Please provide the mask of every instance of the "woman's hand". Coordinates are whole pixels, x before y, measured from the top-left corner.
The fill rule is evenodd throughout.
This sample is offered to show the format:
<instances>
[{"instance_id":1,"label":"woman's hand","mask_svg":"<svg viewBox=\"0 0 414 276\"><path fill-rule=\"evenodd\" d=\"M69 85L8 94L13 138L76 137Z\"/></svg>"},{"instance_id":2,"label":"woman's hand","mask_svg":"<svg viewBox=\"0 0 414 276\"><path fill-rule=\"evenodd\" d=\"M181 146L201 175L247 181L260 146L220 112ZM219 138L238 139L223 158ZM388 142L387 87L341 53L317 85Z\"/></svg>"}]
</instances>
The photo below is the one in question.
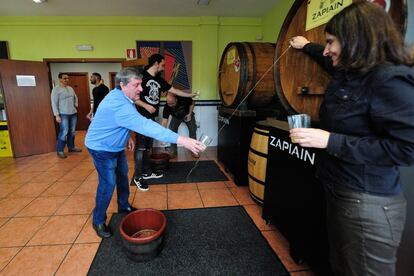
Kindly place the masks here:
<instances>
[{"instance_id":1,"label":"woman's hand","mask_svg":"<svg viewBox=\"0 0 414 276\"><path fill-rule=\"evenodd\" d=\"M290 138L300 145L300 146L304 147L323 148L321 149L327 148L328 143L329 139L330 133L326 131L321 129L309 128L295 128L290 130Z\"/></svg>"},{"instance_id":2,"label":"woman's hand","mask_svg":"<svg viewBox=\"0 0 414 276\"><path fill-rule=\"evenodd\" d=\"M302 49L306 44L310 43L310 41L304 37L302 36L295 36L289 40L290 45L294 48L297 49Z\"/></svg>"}]
</instances>

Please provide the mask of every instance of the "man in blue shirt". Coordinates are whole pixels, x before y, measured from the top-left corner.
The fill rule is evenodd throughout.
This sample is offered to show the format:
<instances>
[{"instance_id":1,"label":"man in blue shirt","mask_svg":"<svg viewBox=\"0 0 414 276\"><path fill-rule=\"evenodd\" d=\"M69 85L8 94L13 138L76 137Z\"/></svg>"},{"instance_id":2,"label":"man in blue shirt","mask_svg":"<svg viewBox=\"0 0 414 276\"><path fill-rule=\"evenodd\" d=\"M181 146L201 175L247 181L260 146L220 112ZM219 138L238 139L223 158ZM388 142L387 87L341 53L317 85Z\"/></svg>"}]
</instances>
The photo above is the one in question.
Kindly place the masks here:
<instances>
[{"instance_id":1,"label":"man in blue shirt","mask_svg":"<svg viewBox=\"0 0 414 276\"><path fill-rule=\"evenodd\" d=\"M187 137L180 136L176 133L163 127L157 123L140 115L137 111L135 107L134 101L138 99L139 95L142 90L142 75L136 70L132 68L125 68L116 74L116 88L109 93L101 103L89 128L85 140L85 144L93 159L94 164L98 174L98 186L96 196L96 204L93 213L93 227L99 237L107 238L112 235L109 227L105 225L106 216L106 212L112 197L115 186L117 187L118 209L119 212L130 212L136 210L128 202L129 193L128 176L128 167L125 152L125 145L132 151L134 147L134 142L130 137L130 130L162 141L172 143L176 143L183 146L196 154L205 148L201 142Z\"/></svg>"}]
</instances>

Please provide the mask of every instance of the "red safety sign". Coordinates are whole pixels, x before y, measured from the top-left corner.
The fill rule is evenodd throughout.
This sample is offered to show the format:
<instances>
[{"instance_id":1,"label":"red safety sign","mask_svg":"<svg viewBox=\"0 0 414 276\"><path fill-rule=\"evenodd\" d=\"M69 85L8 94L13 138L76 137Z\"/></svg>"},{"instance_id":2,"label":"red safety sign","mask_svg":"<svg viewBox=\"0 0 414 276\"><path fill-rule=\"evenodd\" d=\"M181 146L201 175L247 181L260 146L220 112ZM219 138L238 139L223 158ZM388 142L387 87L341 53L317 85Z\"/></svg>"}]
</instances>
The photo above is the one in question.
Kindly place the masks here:
<instances>
[{"instance_id":1,"label":"red safety sign","mask_svg":"<svg viewBox=\"0 0 414 276\"><path fill-rule=\"evenodd\" d=\"M126 52L127 60L133 60L137 59L137 54L136 49L126 49Z\"/></svg>"}]
</instances>

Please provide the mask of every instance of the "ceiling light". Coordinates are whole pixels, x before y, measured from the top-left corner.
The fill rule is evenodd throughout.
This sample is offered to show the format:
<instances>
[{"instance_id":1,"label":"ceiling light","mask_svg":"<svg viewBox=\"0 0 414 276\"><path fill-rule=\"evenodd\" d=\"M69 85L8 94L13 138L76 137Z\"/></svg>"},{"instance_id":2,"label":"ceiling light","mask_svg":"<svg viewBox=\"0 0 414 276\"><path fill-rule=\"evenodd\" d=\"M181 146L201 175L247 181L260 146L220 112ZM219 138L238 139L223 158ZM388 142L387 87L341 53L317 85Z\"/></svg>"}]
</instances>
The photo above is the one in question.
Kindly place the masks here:
<instances>
[{"instance_id":1,"label":"ceiling light","mask_svg":"<svg viewBox=\"0 0 414 276\"><path fill-rule=\"evenodd\" d=\"M210 0L198 0L197 3L198 5L202 5L205 6L209 5Z\"/></svg>"},{"instance_id":2,"label":"ceiling light","mask_svg":"<svg viewBox=\"0 0 414 276\"><path fill-rule=\"evenodd\" d=\"M48 1L46 0L34 0L32 1L38 4L44 3Z\"/></svg>"}]
</instances>

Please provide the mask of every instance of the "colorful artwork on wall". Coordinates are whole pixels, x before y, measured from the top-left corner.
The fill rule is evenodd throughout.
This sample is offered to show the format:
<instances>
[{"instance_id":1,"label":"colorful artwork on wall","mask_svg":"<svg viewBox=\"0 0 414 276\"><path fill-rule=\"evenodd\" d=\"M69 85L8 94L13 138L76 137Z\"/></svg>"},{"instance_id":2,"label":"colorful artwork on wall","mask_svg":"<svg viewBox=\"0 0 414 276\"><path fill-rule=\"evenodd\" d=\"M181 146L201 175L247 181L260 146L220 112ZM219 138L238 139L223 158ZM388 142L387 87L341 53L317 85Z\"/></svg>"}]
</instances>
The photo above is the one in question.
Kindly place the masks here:
<instances>
[{"instance_id":1,"label":"colorful artwork on wall","mask_svg":"<svg viewBox=\"0 0 414 276\"><path fill-rule=\"evenodd\" d=\"M159 53L165 57L165 67L164 76L165 80L177 88L183 90L191 90L192 74L192 41L137 41L137 52L138 58L149 58L152 54Z\"/></svg>"}]
</instances>

